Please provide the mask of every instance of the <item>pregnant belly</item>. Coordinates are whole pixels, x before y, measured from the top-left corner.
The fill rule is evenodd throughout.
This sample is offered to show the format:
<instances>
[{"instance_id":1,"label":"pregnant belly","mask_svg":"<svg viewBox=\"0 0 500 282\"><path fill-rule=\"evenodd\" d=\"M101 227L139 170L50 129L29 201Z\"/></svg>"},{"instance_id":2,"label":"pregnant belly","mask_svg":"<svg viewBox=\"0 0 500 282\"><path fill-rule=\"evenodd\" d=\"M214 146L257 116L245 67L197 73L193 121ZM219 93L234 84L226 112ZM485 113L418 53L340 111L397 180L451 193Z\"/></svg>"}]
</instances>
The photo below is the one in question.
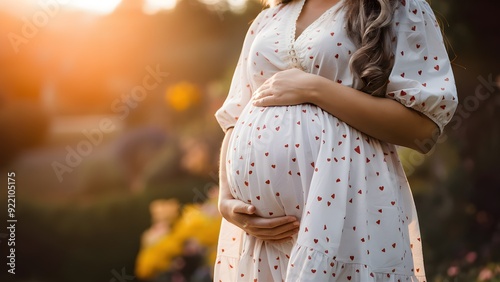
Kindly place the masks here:
<instances>
[{"instance_id":1,"label":"pregnant belly","mask_svg":"<svg viewBox=\"0 0 500 282\"><path fill-rule=\"evenodd\" d=\"M234 129L229 145L227 155L227 162L228 178L233 196L256 206L258 215L268 217L288 215L300 216L315 168L315 163L322 146L327 146L342 130L347 130L347 126L329 114L314 105L304 104L305 105L274 107L254 107L250 105L246 107Z\"/></svg>"}]
</instances>

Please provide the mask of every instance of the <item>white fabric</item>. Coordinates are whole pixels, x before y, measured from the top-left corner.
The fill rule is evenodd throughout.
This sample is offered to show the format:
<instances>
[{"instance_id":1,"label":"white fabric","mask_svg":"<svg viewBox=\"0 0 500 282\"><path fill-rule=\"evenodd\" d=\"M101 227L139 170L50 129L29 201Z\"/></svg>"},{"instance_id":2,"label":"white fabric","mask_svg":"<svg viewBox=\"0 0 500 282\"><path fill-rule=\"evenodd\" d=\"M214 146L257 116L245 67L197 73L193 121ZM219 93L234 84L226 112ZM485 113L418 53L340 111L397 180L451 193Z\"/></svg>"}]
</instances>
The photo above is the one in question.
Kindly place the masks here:
<instances>
[{"instance_id":1,"label":"white fabric","mask_svg":"<svg viewBox=\"0 0 500 282\"><path fill-rule=\"evenodd\" d=\"M301 220L300 232L292 242L281 244L264 242L246 234L241 230L227 222L222 223L214 281L425 281L425 276L417 216L411 192L394 146L365 135L320 108L310 104L278 107L255 107L248 103L253 92L268 78L278 71L296 67L358 89L360 84L348 69L349 58L356 49L345 33L342 2L332 7L313 23L295 40L295 24L305 0L298 0L286 5L281 5L262 11L252 24L247 34L228 97L216 116L223 130L235 126L228 148L227 163L228 178L233 196L256 206L258 215L266 217L293 215ZM449 60L432 10L424 0L401 0L395 13L395 62L386 96L427 115L442 129L451 118L456 107L456 90Z\"/></svg>"}]
</instances>

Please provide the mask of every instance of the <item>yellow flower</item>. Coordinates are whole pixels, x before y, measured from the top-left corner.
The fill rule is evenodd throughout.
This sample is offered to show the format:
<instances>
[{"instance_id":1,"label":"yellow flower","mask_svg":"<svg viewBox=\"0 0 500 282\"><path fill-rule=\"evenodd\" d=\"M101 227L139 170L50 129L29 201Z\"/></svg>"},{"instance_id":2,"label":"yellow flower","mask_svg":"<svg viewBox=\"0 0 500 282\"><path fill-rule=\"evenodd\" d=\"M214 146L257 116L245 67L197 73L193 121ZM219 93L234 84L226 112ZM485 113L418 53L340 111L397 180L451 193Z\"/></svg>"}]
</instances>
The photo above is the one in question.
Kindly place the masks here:
<instances>
[{"instance_id":1,"label":"yellow flower","mask_svg":"<svg viewBox=\"0 0 500 282\"><path fill-rule=\"evenodd\" d=\"M217 209L211 209L217 205L216 199L211 199L201 205L186 205L179 220L174 225L172 231L155 244L141 249L136 261L136 274L139 279L149 279L153 278L160 273L169 269L172 259L182 254L184 242L189 239L194 239L203 247L207 249L207 264L212 265L215 263L216 249L221 221L221 216L216 212L211 213L205 211Z\"/></svg>"},{"instance_id":2,"label":"yellow flower","mask_svg":"<svg viewBox=\"0 0 500 282\"><path fill-rule=\"evenodd\" d=\"M185 81L183 81L169 87L166 92L165 99L168 105L177 111L182 112L193 106L199 104L201 96L199 88L195 85Z\"/></svg>"}]
</instances>

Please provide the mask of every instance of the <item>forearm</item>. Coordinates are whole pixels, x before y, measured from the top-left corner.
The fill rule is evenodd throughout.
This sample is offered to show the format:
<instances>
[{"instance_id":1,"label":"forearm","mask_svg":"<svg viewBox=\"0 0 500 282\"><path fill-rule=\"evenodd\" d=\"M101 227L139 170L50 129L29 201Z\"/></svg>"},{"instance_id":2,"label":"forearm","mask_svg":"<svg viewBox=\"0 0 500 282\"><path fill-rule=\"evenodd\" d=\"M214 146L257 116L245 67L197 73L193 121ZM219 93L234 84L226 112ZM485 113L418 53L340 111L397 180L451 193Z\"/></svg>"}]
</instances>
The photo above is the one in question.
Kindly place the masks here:
<instances>
[{"instance_id":1,"label":"forearm","mask_svg":"<svg viewBox=\"0 0 500 282\"><path fill-rule=\"evenodd\" d=\"M226 199L231 199L233 198L229 188L227 177L226 166L226 159L228 144L233 131L233 127L227 130L221 146L219 167L219 202L218 204L220 209L221 200Z\"/></svg>"},{"instance_id":2,"label":"forearm","mask_svg":"<svg viewBox=\"0 0 500 282\"><path fill-rule=\"evenodd\" d=\"M435 132L438 128L434 122L424 115L416 111L406 107L398 102L391 99L372 96L360 91L337 83L322 77L317 76L316 78L311 77L313 86L309 92L309 102L314 104L345 122L351 126L364 133L378 139L386 142L411 148L424 153L420 147L417 147L417 140L431 139Z\"/></svg>"}]
</instances>

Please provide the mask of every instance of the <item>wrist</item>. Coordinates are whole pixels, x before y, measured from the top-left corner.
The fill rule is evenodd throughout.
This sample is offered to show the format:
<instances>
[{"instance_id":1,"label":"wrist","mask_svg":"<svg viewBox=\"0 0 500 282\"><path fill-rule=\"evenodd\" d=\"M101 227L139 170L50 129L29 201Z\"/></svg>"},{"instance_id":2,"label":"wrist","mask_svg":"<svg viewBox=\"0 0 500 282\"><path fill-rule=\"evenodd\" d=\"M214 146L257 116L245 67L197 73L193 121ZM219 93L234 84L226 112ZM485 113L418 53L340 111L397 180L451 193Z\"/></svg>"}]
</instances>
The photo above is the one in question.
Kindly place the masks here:
<instances>
[{"instance_id":1,"label":"wrist","mask_svg":"<svg viewBox=\"0 0 500 282\"><path fill-rule=\"evenodd\" d=\"M306 93L307 98L307 102L313 104L317 106L321 101L320 102L321 93L321 89L323 88L324 80L326 79L318 75L314 75L312 73L309 81L307 95Z\"/></svg>"},{"instance_id":2,"label":"wrist","mask_svg":"<svg viewBox=\"0 0 500 282\"><path fill-rule=\"evenodd\" d=\"M235 200L234 199L231 194L228 194L222 193L219 195L218 204L218 209L221 214L221 215L225 216L227 213L228 205L228 201L233 200Z\"/></svg>"},{"instance_id":3,"label":"wrist","mask_svg":"<svg viewBox=\"0 0 500 282\"><path fill-rule=\"evenodd\" d=\"M223 199L219 199L218 204L218 210L220 214L221 214L223 218L226 218L226 206Z\"/></svg>"}]
</instances>

